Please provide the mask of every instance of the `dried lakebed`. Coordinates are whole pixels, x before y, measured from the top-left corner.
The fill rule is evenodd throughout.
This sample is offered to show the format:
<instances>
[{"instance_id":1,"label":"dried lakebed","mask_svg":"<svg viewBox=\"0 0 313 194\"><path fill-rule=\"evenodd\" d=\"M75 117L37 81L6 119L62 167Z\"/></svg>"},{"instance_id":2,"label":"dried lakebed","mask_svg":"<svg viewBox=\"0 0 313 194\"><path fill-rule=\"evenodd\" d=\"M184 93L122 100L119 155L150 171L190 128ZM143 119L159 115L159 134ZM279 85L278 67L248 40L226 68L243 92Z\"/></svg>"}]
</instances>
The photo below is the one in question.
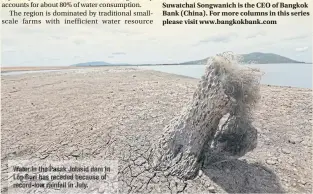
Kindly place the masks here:
<instances>
[{"instance_id":1,"label":"dried lakebed","mask_svg":"<svg viewBox=\"0 0 313 194\"><path fill-rule=\"evenodd\" d=\"M218 164L214 166L204 167L195 180L182 181L165 173L152 171L147 162L148 150L155 139L174 116L178 115L183 107L191 98L199 80L186 77L142 69L114 67L97 68L79 69L64 71L6 76L2 76L2 84L1 97L2 103L1 118L2 141L1 148L2 174L6 174L7 161L21 159L60 160L85 159L100 160L119 159L119 188L122 193L175 193L226 192L230 193L249 192L265 193L292 192L311 193L312 183L312 138L312 90L295 88L270 86L261 86L262 99L254 115L254 124L259 131L257 148L242 159ZM2 176L2 183L5 183L6 176ZM2 191L6 190L6 186L2 186Z\"/></svg>"}]
</instances>

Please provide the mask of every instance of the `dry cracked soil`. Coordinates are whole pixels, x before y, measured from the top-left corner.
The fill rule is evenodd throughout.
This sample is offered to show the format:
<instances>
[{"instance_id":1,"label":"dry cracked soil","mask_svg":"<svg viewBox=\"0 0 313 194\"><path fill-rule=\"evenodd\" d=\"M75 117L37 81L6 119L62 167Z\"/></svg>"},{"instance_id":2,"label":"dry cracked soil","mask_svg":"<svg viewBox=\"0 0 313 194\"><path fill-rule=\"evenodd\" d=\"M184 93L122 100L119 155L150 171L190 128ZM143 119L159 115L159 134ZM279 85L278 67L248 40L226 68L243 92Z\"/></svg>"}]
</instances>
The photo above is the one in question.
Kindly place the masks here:
<instances>
[{"instance_id":1,"label":"dry cracked soil","mask_svg":"<svg viewBox=\"0 0 313 194\"><path fill-rule=\"evenodd\" d=\"M1 150L2 192L7 193L6 182L7 178L8 160L80 160L104 160L113 159L119 161L119 193L279 193L312 193L312 89L307 89L261 85L261 92L262 98L254 114L254 124L258 130L258 147L241 159L217 164L213 166L203 167L198 176L193 180L184 181L163 172L156 172L149 168L147 159L150 146L172 118L179 114L184 105L190 100L199 80L191 78L158 72L133 68L105 68L97 68L79 69L56 72L1 76L1 83Z\"/></svg>"}]
</instances>

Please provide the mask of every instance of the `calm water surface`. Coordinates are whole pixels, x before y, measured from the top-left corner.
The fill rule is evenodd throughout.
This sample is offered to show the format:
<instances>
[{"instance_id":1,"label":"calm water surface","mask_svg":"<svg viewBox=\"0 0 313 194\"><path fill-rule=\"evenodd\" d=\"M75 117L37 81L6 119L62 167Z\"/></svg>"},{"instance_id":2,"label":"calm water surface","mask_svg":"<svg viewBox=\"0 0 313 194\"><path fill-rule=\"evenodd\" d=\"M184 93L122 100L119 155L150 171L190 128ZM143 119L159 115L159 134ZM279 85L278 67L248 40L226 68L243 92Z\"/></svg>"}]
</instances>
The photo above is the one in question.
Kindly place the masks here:
<instances>
[{"instance_id":1,"label":"calm water surface","mask_svg":"<svg viewBox=\"0 0 313 194\"><path fill-rule=\"evenodd\" d=\"M295 64L289 63L291 64L260 64L246 65L250 67L259 68L264 74L261 80L262 85L263 84L275 85L280 86L287 86L305 88L312 88L312 64ZM205 66L203 65L168 65L166 66L146 66L141 68L156 70L163 72L170 73L198 78L199 78L204 74Z\"/></svg>"},{"instance_id":2,"label":"calm water surface","mask_svg":"<svg viewBox=\"0 0 313 194\"><path fill-rule=\"evenodd\" d=\"M280 86L287 86L305 88L312 88L312 64L295 64L289 63L291 64L262 64L246 65L252 67L259 68L264 74L261 80L262 85L263 84L275 85ZM196 78L200 78L204 74L205 66L203 65L168 65L164 66L143 66L139 68L141 68L154 70L169 73L187 76ZM13 72L1 73L1 75L16 75L28 73L45 72L49 72L56 71L54 72L63 71L71 71L63 69L59 70L51 70L29 71L21 71Z\"/></svg>"}]
</instances>

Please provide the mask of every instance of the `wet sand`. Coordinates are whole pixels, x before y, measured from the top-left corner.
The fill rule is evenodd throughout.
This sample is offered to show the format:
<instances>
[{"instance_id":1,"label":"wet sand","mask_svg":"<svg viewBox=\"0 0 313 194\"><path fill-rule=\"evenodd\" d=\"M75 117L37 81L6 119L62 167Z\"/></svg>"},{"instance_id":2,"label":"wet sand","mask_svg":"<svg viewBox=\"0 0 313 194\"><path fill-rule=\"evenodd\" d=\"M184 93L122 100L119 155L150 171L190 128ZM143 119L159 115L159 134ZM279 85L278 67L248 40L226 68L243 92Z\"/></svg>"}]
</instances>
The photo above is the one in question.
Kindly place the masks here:
<instances>
[{"instance_id":1,"label":"wet sand","mask_svg":"<svg viewBox=\"0 0 313 194\"><path fill-rule=\"evenodd\" d=\"M99 68L78 69L66 71L1 76L1 115L2 119L1 128L1 151L2 173L6 173L7 159L39 159L43 160L78 159L118 159L121 167L119 188L122 193L173 192L197 193L202 192L227 192L231 193L248 192L267 193L272 192L311 193L312 179L312 90L288 87L266 86L261 87L262 98L254 116L254 123L259 133L258 147L239 161L228 162L220 164L213 168L209 167L203 169L195 180L182 181L170 176L150 171L145 168L146 161L137 166L135 161L144 160L146 152L157 135L161 133L162 129L174 116L178 115L183 107L191 98L198 81L192 78L141 69L117 67L103 67ZM6 190L4 185L1 190Z\"/></svg>"}]
</instances>

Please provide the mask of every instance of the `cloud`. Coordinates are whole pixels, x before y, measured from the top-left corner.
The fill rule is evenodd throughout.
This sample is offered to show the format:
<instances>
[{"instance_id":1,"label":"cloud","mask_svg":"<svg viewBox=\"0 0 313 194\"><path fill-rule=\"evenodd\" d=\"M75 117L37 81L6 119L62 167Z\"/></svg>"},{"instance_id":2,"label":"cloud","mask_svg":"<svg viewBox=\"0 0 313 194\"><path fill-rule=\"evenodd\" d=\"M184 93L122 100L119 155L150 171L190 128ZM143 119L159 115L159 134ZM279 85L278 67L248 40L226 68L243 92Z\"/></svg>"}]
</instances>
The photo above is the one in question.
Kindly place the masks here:
<instances>
[{"instance_id":1,"label":"cloud","mask_svg":"<svg viewBox=\"0 0 313 194\"><path fill-rule=\"evenodd\" d=\"M238 36L236 33L228 33L230 34L214 35L208 38L204 39L198 42L201 43L206 43L210 42L219 43L225 43L229 42Z\"/></svg>"},{"instance_id":2,"label":"cloud","mask_svg":"<svg viewBox=\"0 0 313 194\"><path fill-rule=\"evenodd\" d=\"M282 39L282 40L286 40L284 41L289 40L298 40L307 38L313 35L311 34L302 34L304 35L293 36Z\"/></svg>"},{"instance_id":3,"label":"cloud","mask_svg":"<svg viewBox=\"0 0 313 194\"><path fill-rule=\"evenodd\" d=\"M254 33L247 36L245 37L248 39L254 38L262 36L265 36L267 33L264 31L261 31Z\"/></svg>"},{"instance_id":4,"label":"cloud","mask_svg":"<svg viewBox=\"0 0 313 194\"><path fill-rule=\"evenodd\" d=\"M13 53L17 51L11 48L6 48L1 51L4 53Z\"/></svg>"},{"instance_id":5,"label":"cloud","mask_svg":"<svg viewBox=\"0 0 313 194\"><path fill-rule=\"evenodd\" d=\"M81 39L76 39L75 41L74 39L74 42L76 45L80 45L84 43L85 43L85 41Z\"/></svg>"},{"instance_id":6,"label":"cloud","mask_svg":"<svg viewBox=\"0 0 313 194\"><path fill-rule=\"evenodd\" d=\"M307 51L309 47L301 47L294 49L298 52L303 52Z\"/></svg>"},{"instance_id":7,"label":"cloud","mask_svg":"<svg viewBox=\"0 0 313 194\"><path fill-rule=\"evenodd\" d=\"M61 40L65 40L69 38L66 37L58 36L50 36L51 39Z\"/></svg>"},{"instance_id":8,"label":"cloud","mask_svg":"<svg viewBox=\"0 0 313 194\"><path fill-rule=\"evenodd\" d=\"M112 55L126 55L126 53L124 52L116 52L112 53Z\"/></svg>"}]
</instances>

